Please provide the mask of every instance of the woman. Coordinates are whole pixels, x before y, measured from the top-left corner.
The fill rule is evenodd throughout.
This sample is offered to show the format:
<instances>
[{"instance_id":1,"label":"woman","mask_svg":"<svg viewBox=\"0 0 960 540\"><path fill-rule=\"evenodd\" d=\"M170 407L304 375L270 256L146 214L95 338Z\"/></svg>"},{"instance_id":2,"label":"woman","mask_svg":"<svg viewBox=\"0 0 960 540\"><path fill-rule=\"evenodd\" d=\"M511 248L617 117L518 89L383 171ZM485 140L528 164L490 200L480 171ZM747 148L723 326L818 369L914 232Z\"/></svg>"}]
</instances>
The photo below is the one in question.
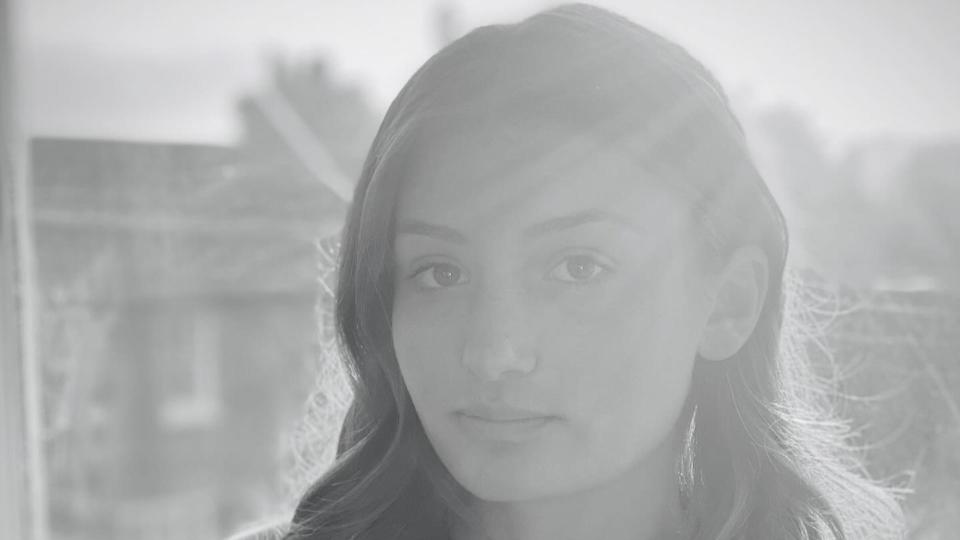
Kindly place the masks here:
<instances>
[{"instance_id":1,"label":"woman","mask_svg":"<svg viewBox=\"0 0 960 540\"><path fill-rule=\"evenodd\" d=\"M843 436L809 397L802 354L781 345L787 231L780 211L752 163L739 125L714 77L680 47L613 13L581 4L548 10L516 24L481 27L438 52L412 77L388 110L362 171L344 232L336 306L337 325L354 393L333 467L302 497L285 539L665 539L882 538L900 534L899 508L887 492L864 479L843 448Z\"/></svg>"}]
</instances>

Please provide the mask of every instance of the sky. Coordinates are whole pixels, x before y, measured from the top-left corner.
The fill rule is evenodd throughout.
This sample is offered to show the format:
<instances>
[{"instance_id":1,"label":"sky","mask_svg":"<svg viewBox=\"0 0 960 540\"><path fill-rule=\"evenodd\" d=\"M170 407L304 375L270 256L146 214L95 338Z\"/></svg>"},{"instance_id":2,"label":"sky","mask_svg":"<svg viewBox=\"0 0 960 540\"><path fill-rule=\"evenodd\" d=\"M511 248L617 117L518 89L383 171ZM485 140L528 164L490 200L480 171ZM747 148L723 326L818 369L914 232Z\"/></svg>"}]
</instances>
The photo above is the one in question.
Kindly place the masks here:
<instances>
[{"instance_id":1,"label":"sky","mask_svg":"<svg viewBox=\"0 0 960 540\"><path fill-rule=\"evenodd\" d=\"M192 142L229 143L237 137L236 97L261 89L268 79L267 60L278 56L297 61L323 56L341 81L361 86L374 110L381 112L408 78L438 47L437 6L450 6L464 30L483 24L514 21L552 3L534 0L349 0L15 0L15 11L20 121L28 134ZM736 101L757 108L788 105L804 113L829 143L840 146L877 138L925 139L960 136L960 4L955 0L809 0L791 3L778 0L610 0L598 2L680 43L712 69Z\"/></svg>"}]
</instances>

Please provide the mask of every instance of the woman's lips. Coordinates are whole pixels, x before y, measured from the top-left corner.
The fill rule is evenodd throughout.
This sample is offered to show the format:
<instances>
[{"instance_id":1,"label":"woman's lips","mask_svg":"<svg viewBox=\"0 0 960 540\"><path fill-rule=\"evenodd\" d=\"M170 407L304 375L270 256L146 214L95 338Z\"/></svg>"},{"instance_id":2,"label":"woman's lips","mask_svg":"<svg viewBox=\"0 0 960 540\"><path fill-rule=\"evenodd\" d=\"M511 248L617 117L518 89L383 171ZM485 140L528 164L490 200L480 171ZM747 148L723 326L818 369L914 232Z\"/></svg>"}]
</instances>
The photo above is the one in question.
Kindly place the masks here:
<instances>
[{"instance_id":1,"label":"woman's lips","mask_svg":"<svg viewBox=\"0 0 960 540\"><path fill-rule=\"evenodd\" d=\"M531 409L516 407L500 403L493 404L481 403L476 403L458 410L455 413L475 418L492 422L501 422L522 421L539 418L548 418L554 416L544 412Z\"/></svg>"},{"instance_id":2,"label":"woman's lips","mask_svg":"<svg viewBox=\"0 0 960 540\"><path fill-rule=\"evenodd\" d=\"M491 418L467 414L468 413L458 413L470 419L499 424L527 424L540 421L548 420L554 418L550 416L538 416L509 418Z\"/></svg>"},{"instance_id":3,"label":"woman's lips","mask_svg":"<svg viewBox=\"0 0 960 540\"><path fill-rule=\"evenodd\" d=\"M554 416L537 416L506 418L493 418L476 416L468 413L458 412L456 416L459 426L472 436L490 440L513 441L518 442L535 436L548 426L559 419Z\"/></svg>"}]
</instances>

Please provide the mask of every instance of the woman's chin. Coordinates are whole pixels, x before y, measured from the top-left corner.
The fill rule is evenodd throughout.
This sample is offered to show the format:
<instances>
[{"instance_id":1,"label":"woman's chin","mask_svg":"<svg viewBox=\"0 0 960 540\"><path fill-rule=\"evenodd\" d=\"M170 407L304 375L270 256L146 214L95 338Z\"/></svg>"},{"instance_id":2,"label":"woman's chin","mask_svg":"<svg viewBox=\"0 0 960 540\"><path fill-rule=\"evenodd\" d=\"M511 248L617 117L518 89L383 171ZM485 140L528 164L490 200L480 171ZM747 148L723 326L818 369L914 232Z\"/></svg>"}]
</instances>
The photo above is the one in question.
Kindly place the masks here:
<instances>
[{"instance_id":1,"label":"woman's chin","mask_svg":"<svg viewBox=\"0 0 960 540\"><path fill-rule=\"evenodd\" d=\"M547 497L554 494L549 482L532 478L519 478L510 474L488 474L481 478L469 479L465 482L458 479L465 489L478 499L490 502L519 502Z\"/></svg>"},{"instance_id":2,"label":"woman's chin","mask_svg":"<svg viewBox=\"0 0 960 540\"><path fill-rule=\"evenodd\" d=\"M553 496L571 490L569 476L562 473L562 467L554 467L543 455L524 458L520 456L498 456L499 459L487 459L482 462L482 466L478 466L479 460L466 460L462 454L453 468L447 465L454 477L466 490L479 499L492 502L516 502Z\"/></svg>"}]
</instances>

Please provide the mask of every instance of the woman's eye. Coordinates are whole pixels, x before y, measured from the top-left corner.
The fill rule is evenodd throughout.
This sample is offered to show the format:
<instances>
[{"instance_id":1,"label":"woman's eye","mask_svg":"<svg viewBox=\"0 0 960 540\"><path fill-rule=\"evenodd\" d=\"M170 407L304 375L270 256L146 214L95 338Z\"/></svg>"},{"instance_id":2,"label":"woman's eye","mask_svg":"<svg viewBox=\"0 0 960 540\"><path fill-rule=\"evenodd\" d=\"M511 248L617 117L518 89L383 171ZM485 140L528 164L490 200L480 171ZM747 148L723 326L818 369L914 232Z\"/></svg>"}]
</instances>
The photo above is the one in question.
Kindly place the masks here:
<instances>
[{"instance_id":1,"label":"woman's eye","mask_svg":"<svg viewBox=\"0 0 960 540\"><path fill-rule=\"evenodd\" d=\"M566 257L563 261L551 270L549 277L565 282L576 283L583 283L591 280L608 270L605 266L597 262L595 258L587 255L577 255Z\"/></svg>"},{"instance_id":2,"label":"woman's eye","mask_svg":"<svg viewBox=\"0 0 960 540\"><path fill-rule=\"evenodd\" d=\"M414 279L422 286L429 289L436 289L450 287L462 284L466 282L466 277L459 267L453 264L447 263L430 263L419 268L413 275Z\"/></svg>"}]
</instances>

